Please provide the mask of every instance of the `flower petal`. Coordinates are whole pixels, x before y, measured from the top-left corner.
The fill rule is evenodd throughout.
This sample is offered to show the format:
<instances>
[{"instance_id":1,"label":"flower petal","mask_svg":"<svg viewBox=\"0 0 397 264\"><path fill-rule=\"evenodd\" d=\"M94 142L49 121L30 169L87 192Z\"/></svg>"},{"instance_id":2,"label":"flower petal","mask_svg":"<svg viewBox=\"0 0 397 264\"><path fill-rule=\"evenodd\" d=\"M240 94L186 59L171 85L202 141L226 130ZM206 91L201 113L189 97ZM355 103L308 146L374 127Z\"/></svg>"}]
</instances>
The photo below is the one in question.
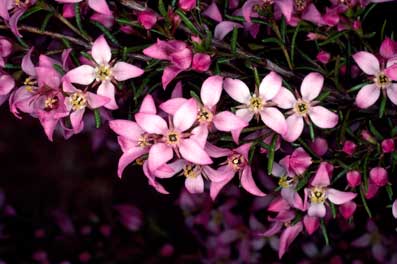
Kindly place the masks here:
<instances>
[{"instance_id":1,"label":"flower petal","mask_svg":"<svg viewBox=\"0 0 397 264\"><path fill-rule=\"evenodd\" d=\"M179 149L180 153L183 158L193 163L201 165L207 165L212 163L212 161L208 154L203 150L195 140L191 139L184 139L180 141Z\"/></svg>"},{"instance_id":2,"label":"flower petal","mask_svg":"<svg viewBox=\"0 0 397 264\"><path fill-rule=\"evenodd\" d=\"M236 111L236 116L247 122L247 123L250 122L253 117L253 112L246 108L242 109L240 109Z\"/></svg>"},{"instance_id":3,"label":"flower petal","mask_svg":"<svg viewBox=\"0 0 397 264\"><path fill-rule=\"evenodd\" d=\"M296 101L295 97L291 91L284 87L281 87L281 88L275 97L272 98L272 101L276 103L278 107L282 108L283 109L289 109L293 108L296 102Z\"/></svg>"},{"instance_id":4,"label":"flower petal","mask_svg":"<svg viewBox=\"0 0 397 264\"><path fill-rule=\"evenodd\" d=\"M280 134L280 135L284 135L287 131L287 124L284 116L277 108L271 107L265 107L260 113L262 121L270 128Z\"/></svg>"},{"instance_id":5,"label":"flower petal","mask_svg":"<svg viewBox=\"0 0 397 264\"><path fill-rule=\"evenodd\" d=\"M218 40L223 40L227 34L231 32L235 28L240 28L244 27L240 24L235 22L229 21L222 21L215 27L214 34L214 38Z\"/></svg>"},{"instance_id":6,"label":"flower petal","mask_svg":"<svg viewBox=\"0 0 397 264\"><path fill-rule=\"evenodd\" d=\"M287 132L283 135L282 135L285 140L289 142L292 142L299 138L299 137L302 133L304 126L304 122L302 117L295 114L293 114L286 119L287 127Z\"/></svg>"},{"instance_id":7,"label":"flower petal","mask_svg":"<svg viewBox=\"0 0 397 264\"><path fill-rule=\"evenodd\" d=\"M281 235L280 238L278 254L279 258L281 259L281 258L285 253L288 248L291 244L296 238L303 229L303 226L301 222L298 222L298 223L292 226L287 227Z\"/></svg>"},{"instance_id":8,"label":"flower petal","mask_svg":"<svg viewBox=\"0 0 397 264\"><path fill-rule=\"evenodd\" d=\"M226 78L224 82L224 88L228 95L234 99L234 100L243 104L245 104L249 103L249 100L251 96L250 91L248 87L245 83L240 80L236 79Z\"/></svg>"},{"instance_id":9,"label":"flower petal","mask_svg":"<svg viewBox=\"0 0 397 264\"><path fill-rule=\"evenodd\" d=\"M150 133L161 134L165 134L168 129L168 126L165 120L159 116L154 114L142 113L138 113L136 114L135 115L135 119L138 125L146 131L146 132Z\"/></svg>"},{"instance_id":10,"label":"flower petal","mask_svg":"<svg viewBox=\"0 0 397 264\"><path fill-rule=\"evenodd\" d=\"M21 64L22 69L27 75L32 76L36 76L36 73L34 65L31 59L31 53L33 52L34 48L31 48L27 53L22 59L22 63Z\"/></svg>"},{"instance_id":11,"label":"flower petal","mask_svg":"<svg viewBox=\"0 0 397 264\"><path fill-rule=\"evenodd\" d=\"M191 193L200 193L204 192L204 181L201 175L197 175L196 177L187 177L185 181L185 186L187 190Z\"/></svg>"},{"instance_id":12,"label":"flower petal","mask_svg":"<svg viewBox=\"0 0 397 264\"><path fill-rule=\"evenodd\" d=\"M311 185L314 186L318 186L325 187L329 185L330 185L330 164L326 162L321 162L319 167L314 177L311 182Z\"/></svg>"},{"instance_id":13,"label":"flower petal","mask_svg":"<svg viewBox=\"0 0 397 264\"><path fill-rule=\"evenodd\" d=\"M88 0L88 5L95 11L101 14L107 15L108 16L112 16L112 12L110 11L109 7L106 2L106 0Z\"/></svg>"},{"instance_id":14,"label":"flower petal","mask_svg":"<svg viewBox=\"0 0 397 264\"><path fill-rule=\"evenodd\" d=\"M321 106L315 106L310 108L310 110L309 114L310 118L315 125L321 128L331 128L335 127L338 123L339 117L338 119L338 115Z\"/></svg>"},{"instance_id":15,"label":"flower petal","mask_svg":"<svg viewBox=\"0 0 397 264\"><path fill-rule=\"evenodd\" d=\"M142 113L156 114L157 111L156 108L153 98L153 97L149 94L145 96L139 109L139 112Z\"/></svg>"},{"instance_id":16,"label":"flower petal","mask_svg":"<svg viewBox=\"0 0 397 264\"><path fill-rule=\"evenodd\" d=\"M96 39L92 47L92 56L96 63L100 65L108 65L111 59L111 50L106 40L102 34L101 36Z\"/></svg>"},{"instance_id":17,"label":"flower petal","mask_svg":"<svg viewBox=\"0 0 397 264\"><path fill-rule=\"evenodd\" d=\"M327 192L328 198L331 202L338 205L346 203L352 200L356 197L357 194L352 192L345 192L337 190L332 188L328 188Z\"/></svg>"},{"instance_id":18,"label":"flower petal","mask_svg":"<svg viewBox=\"0 0 397 264\"><path fill-rule=\"evenodd\" d=\"M320 93L322 89L324 81L324 77L320 74L316 72L311 72L313 73L310 73L303 79L300 90L301 92L302 98L307 101L312 101L319 96Z\"/></svg>"},{"instance_id":19,"label":"flower petal","mask_svg":"<svg viewBox=\"0 0 397 264\"><path fill-rule=\"evenodd\" d=\"M157 143L152 146L151 146L148 157L148 162L149 170L153 172L161 166L165 164L173 158L173 149L164 143Z\"/></svg>"},{"instance_id":20,"label":"flower petal","mask_svg":"<svg viewBox=\"0 0 397 264\"><path fill-rule=\"evenodd\" d=\"M214 107L219 101L222 92L223 78L222 76L211 76L204 81L201 88L200 95L202 101L204 105L210 108Z\"/></svg>"},{"instance_id":21,"label":"flower petal","mask_svg":"<svg viewBox=\"0 0 397 264\"><path fill-rule=\"evenodd\" d=\"M198 110L197 108L197 104L194 98L191 98L181 105L173 117L173 123L175 128L181 131L185 131L191 127L193 125L197 118L197 114Z\"/></svg>"},{"instance_id":22,"label":"flower petal","mask_svg":"<svg viewBox=\"0 0 397 264\"><path fill-rule=\"evenodd\" d=\"M89 85L90 84L94 81L96 77L95 70L92 66L86 65L82 65L78 67L73 69L66 73L64 77L65 80L74 83L85 85Z\"/></svg>"},{"instance_id":23,"label":"flower petal","mask_svg":"<svg viewBox=\"0 0 397 264\"><path fill-rule=\"evenodd\" d=\"M85 108L81 108L83 109L80 109L71 113L70 116L71 126L72 124L73 129L75 132L76 133L80 130L83 125L83 117L85 110Z\"/></svg>"},{"instance_id":24,"label":"flower petal","mask_svg":"<svg viewBox=\"0 0 397 264\"><path fill-rule=\"evenodd\" d=\"M215 1L213 2L212 2L202 14L203 15L208 17L218 22L221 22L222 20L222 16L217 6Z\"/></svg>"},{"instance_id":25,"label":"flower petal","mask_svg":"<svg viewBox=\"0 0 397 264\"><path fill-rule=\"evenodd\" d=\"M122 176L122 174L125 168L139 157L147 153L147 150L139 147L134 148L130 149L121 156L118 163L118 177L121 178Z\"/></svg>"},{"instance_id":26,"label":"flower petal","mask_svg":"<svg viewBox=\"0 0 397 264\"><path fill-rule=\"evenodd\" d=\"M111 100L105 105L103 106L106 108L112 110L118 109L118 106L115 99L115 88L113 84L109 81L103 81L100 85L97 90L97 94L108 98Z\"/></svg>"},{"instance_id":27,"label":"flower petal","mask_svg":"<svg viewBox=\"0 0 397 264\"><path fill-rule=\"evenodd\" d=\"M240 180L242 186L245 190L254 195L259 196L265 196L266 194L261 191L257 186L254 180L252 175L252 171L250 166L245 166L245 167L242 172Z\"/></svg>"},{"instance_id":28,"label":"flower petal","mask_svg":"<svg viewBox=\"0 0 397 264\"><path fill-rule=\"evenodd\" d=\"M322 218L326 215L326 208L324 204L325 203L311 203L309 206L308 211L308 215L310 216Z\"/></svg>"},{"instance_id":29,"label":"flower petal","mask_svg":"<svg viewBox=\"0 0 397 264\"><path fill-rule=\"evenodd\" d=\"M356 52L353 56L353 58L361 70L363 70L366 74L371 75L375 75L380 72L380 65L378 59L372 54L368 52L364 51Z\"/></svg>"},{"instance_id":30,"label":"flower petal","mask_svg":"<svg viewBox=\"0 0 397 264\"><path fill-rule=\"evenodd\" d=\"M282 79L278 74L274 72L270 72L269 74L264 77L260 84L259 89L259 94L263 97L268 101L272 99L277 95L281 88L282 84Z\"/></svg>"},{"instance_id":31,"label":"flower petal","mask_svg":"<svg viewBox=\"0 0 397 264\"><path fill-rule=\"evenodd\" d=\"M159 105L160 109L167 113L171 115L174 115L181 106L182 105L188 101L188 99L179 97L177 98L172 98Z\"/></svg>"},{"instance_id":32,"label":"flower petal","mask_svg":"<svg viewBox=\"0 0 397 264\"><path fill-rule=\"evenodd\" d=\"M114 132L120 136L124 137L136 142L141 136L144 132L140 126L136 123L132 121L118 119L120 120L113 120L109 121L109 126Z\"/></svg>"},{"instance_id":33,"label":"flower petal","mask_svg":"<svg viewBox=\"0 0 397 264\"><path fill-rule=\"evenodd\" d=\"M393 83L391 86L386 89L386 92L388 97L392 102L393 104L397 105L397 84Z\"/></svg>"},{"instance_id":34,"label":"flower petal","mask_svg":"<svg viewBox=\"0 0 397 264\"><path fill-rule=\"evenodd\" d=\"M122 62L117 62L112 69L112 73L114 77L117 81L123 81L140 76L144 73L144 72L145 71L138 67L128 63Z\"/></svg>"},{"instance_id":35,"label":"flower petal","mask_svg":"<svg viewBox=\"0 0 397 264\"><path fill-rule=\"evenodd\" d=\"M213 121L214 125L218 130L228 132L232 130L239 129L247 126L248 124L247 122L228 111L223 111L221 112L220 112L214 116Z\"/></svg>"},{"instance_id":36,"label":"flower petal","mask_svg":"<svg viewBox=\"0 0 397 264\"><path fill-rule=\"evenodd\" d=\"M9 75L4 74L6 75L0 75L0 95L6 95L10 93L11 91L15 86L15 82L13 78Z\"/></svg>"},{"instance_id":37,"label":"flower petal","mask_svg":"<svg viewBox=\"0 0 397 264\"><path fill-rule=\"evenodd\" d=\"M374 84L370 84L366 85L362 88L361 89L357 95L355 101L358 107L364 109L369 107L373 105L378 99L380 95L380 89Z\"/></svg>"},{"instance_id":38,"label":"flower petal","mask_svg":"<svg viewBox=\"0 0 397 264\"><path fill-rule=\"evenodd\" d=\"M110 102L110 99L107 97L99 95L89 92L87 92L85 96L86 96L87 101L89 108L94 109L101 107L105 105Z\"/></svg>"}]
</instances>

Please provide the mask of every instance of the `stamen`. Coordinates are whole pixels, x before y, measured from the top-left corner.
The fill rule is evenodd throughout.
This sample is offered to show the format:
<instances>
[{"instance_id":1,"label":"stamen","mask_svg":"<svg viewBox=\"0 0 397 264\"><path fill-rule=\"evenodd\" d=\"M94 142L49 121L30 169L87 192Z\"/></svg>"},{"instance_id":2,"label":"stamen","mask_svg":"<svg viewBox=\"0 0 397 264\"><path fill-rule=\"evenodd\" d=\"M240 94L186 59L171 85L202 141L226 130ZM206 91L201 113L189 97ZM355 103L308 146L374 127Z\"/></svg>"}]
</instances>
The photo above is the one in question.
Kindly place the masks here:
<instances>
[{"instance_id":1,"label":"stamen","mask_svg":"<svg viewBox=\"0 0 397 264\"><path fill-rule=\"evenodd\" d=\"M324 203L327 197L326 194L326 189L322 187L313 187L310 191L309 197L312 203Z\"/></svg>"},{"instance_id":2,"label":"stamen","mask_svg":"<svg viewBox=\"0 0 397 264\"><path fill-rule=\"evenodd\" d=\"M86 107L87 105L87 101L84 94L79 92L73 94L69 97L70 103L72 106L72 110L75 111L79 110Z\"/></svg>"},{"instance_id":3,"label":"stamen","mask_svg":"<svg viewBox=\"0 0 397 264\"><path fill-rule=\"evenodd\" d=\"M300 99L295 103L294 110L297 114L301 116L305 116L308 112L310 107L310 104L307 102L303 100Z\"/></svg>"},{"instance_id":4,"label":"stamen","mask_svg":"<svg viewBox=\"0 0 397 264\"><path fill-rule=\"evenodd\" d=\"M199 173L198 172L197 167L191 164L188 164L183 167L183 173L185 177L189 178L193 178L197 177Z\"/></svg>"},{"instance_id":5,"label":"stamen","mask_svg":"<svg viewBox=\"0 0 397 264\"><path fill-rule=\"evenodd\" d=\"M180 137L180 133L176 131L169 131L166 137L166 142L169 146L170 145L174 146L179 144Z\"/></svg>"},{"instance_id":6,"label":"stamen","mask_svg":"<svg viewBox=\"0 0 397 264\"><path fill-rule=\"evenodd\" d=\"M97 81L101 81L110 80L112 76L112 70L110 66L108 65L101 65L95 68L96 78Z\"/></svg>"},{"instance_id":7,"label":"stamen","mask_svg":"<svg viewBox=\"0 0 397 264\"><path fill-rule=\"evenodd\" d=\"M263 109L264 105L262 98L258 97L254 94L251 98L248 106L251 111L257 113L259 112Z\"/></svg>"},{"instance_id":8,"label":"stamen","mask_svg":"<svg viewBox=\"0 0 397 264\"><path fill-rule=\"evenodd\" d=\"M197 119L200 123L208 123L212 121L213 117L213 115L211 111L204 107L200 109L198 112Z\"/></svg>"},{"instance_id":9,"label":"stamen","mask_svg":"<svg viewBox=\"0 0 397 264\"><path fill-rule=\"evenodd\" d=\"M44 110L47 111L51 111L51 110L56 108L58 105L58 98L56 97L47 97L44 103Z\"/></svg>"},{"instance_id":10,"label":"stamen","mask_svg":"<svg viewBox=\"0 0 397 264\"><path fill-rule=\"evenodd\" d=\"M307 5L307 1L305 0L295 0L295 6L298 12L299 11L303 11L306 7Z\"/></svg>"},{"instance_id":11,"label":"stamen","mask_svg":"<svg viewBox=\"0 0 397 264\"><path fill-rule=\"evenodd\" d=\"M239 170L245 165L245 158L240 154L234 154L228 158L228 163L233 169L234 170L238 171Z\"/></svg>"},{"instance_id":12,"label":"stamen","mask_svg":"<svg viewBox=\"0 0 397 264\"><path fill-rule=\"evenodd\" d=\"M279 183L278 181L279 186L283 188L287 188L292 187L292 186L295 182L295 177L286 176L282 176L281 178L280 176Z\"/></svg>"},{"instance_id":13,"label":"stamen","mask_svg":"<svg viewBox=\"0 0 397 264\"><path fill-rule=\"evenodd\" d=\"M390 86L391 82L389 78L382 72L375 77L374 81L376 85L379 89L384 89Z\"/></svg>"}]
</instances>

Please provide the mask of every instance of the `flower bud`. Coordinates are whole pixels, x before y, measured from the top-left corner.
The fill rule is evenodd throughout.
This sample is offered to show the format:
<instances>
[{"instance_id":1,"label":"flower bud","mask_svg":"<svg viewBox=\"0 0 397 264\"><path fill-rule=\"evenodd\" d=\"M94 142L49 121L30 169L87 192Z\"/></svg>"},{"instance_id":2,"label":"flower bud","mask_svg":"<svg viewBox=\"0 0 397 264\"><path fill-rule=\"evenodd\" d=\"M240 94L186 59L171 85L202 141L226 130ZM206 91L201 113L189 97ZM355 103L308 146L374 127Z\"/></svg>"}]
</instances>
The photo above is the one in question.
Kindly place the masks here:
<instances>
[{"instance_id":1,"label":"flower bud","mask_svg":"<svg viewBox=\"0 0 397 264\"><path fill-rule=\"evenodd\" d=\"M211 64L211 59L209 55L208 54L200 53L196 53L195 55L194 53L192 64L192 69L199 72L203 72L208 70Z\"/></svg>"},{"instance_id":2,"label":"flower bud","mask_svg":"<svg viewBox=\"0 0 397 264\"><path fill-rule=\"evenodd\" d=\"M383 140L381 144L382 148L382 151L385 153L390 153L394 151L395 147L394 140L392 139L386 139L384 140Z\"/></svg>"},{"instance_id":3,"label":"flower bud","mask_svg":"<svg viewBox=\"0 0 397 264\"><path fill-rule=\"evenodd\" d=\"M349 186L351 187L355 187L359 185L360 185L361 181L361 175L359 171L354 171L356 170L347 172L346 176L348 183Z\"/></svg>"},{"instance_id":4,"label":"flower bud","mask_svg":"<svg viewBox=\"0 0 397 264\"><path fill-rule=\"evenodd\" d=\"M342 149L347 155L351 156L355 152L357 145L353 142L348 140L344 142L343 149Z\"/></svg>"},{"instance_id":5,"label":"flower bud","mask_svg":"<svg viewBox=\"0 0 397 264\"><path fill-rule=\"evenodd\" d=\"M376 168L371 169L370 174L370 178L373 182L373 183L379 187L381 187L387 184L388 180L388 174L386 170L384 168L380 167L376 167Z\"/></svg>"},{"instance_id":6,"label":"flower bud","mask_svg":"<svg viewBox=\"0 0 397 264\"><path fill-rule=\"evenodd\" d=\"M316 58L318 61L324 64L327 64L330 60L331 56L330 53L329 53L325 51L321 51L317 54Z\"/></svg>"}]
</instances>

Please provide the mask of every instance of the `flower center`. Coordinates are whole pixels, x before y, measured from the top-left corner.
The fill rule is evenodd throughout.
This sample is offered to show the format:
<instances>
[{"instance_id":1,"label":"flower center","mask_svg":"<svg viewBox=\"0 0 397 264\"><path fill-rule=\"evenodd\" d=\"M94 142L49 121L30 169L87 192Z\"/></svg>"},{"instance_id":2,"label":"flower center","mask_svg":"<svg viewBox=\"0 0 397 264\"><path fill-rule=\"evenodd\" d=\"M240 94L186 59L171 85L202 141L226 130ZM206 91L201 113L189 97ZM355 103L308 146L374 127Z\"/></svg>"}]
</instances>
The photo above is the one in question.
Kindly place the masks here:
<instances>
[{"instance_id":1,"label":"flower center","mask_svg":"<svg viewBox=\"0 0 397 264\"><path fill-rule=\"evenodd\" d=\"M142 148L144 148L152 145L153 144L148 137L148 135L146 134L142 134L139 138L137 142L137 145Z\"/></svg>"},{"instance_id":2,"label":"flower center","mask_svg":"<svg viewBox=\"0 0 397 264\"><path fill-rule=\"evenodd\" d=\"M297 10L298 11L302 11L306 8L307 2L306 0L295 0L295 6Z\"/></svg>"},{"instance_id":3,"label":"flower center","mask_svg":"<svg viewBox=\"0 0 397 264\"><path fill-rule=\"evenodd\" d=\"M295 103L294 110L297 114L301 116L305 116L309 110L310 107L309 103L300 99Z\"/></svg>"},{"instance_id":4,"label":"flower center","mask_svg":"<svg viewBox=\"0 0 397 264\"><path fill-rule=\"evenodd\" d=\"M197 167L192 165L193 164L188 164L183 167L183 173L185 177L190 178L196 178L198 176L198 172Z\"/></svg>"},{"instance_id":5,"label":"flower center","mask_svg":"<svg viewBox=\"0 0 397 264\"><path fill-rule=\"evenodd\" d=\"M23 84L25 85L25 89L30 92L33 92L33 89L36 84L37 86L37 81L32 79L33 78L29 77L27 78L26 78Z\"/></svg>"},{"instance_id":6,"label":"flower center","mask_svg":"<svg viewBox=\"0 0 397 264\"><path fill-rule=\"evenodd\" d=\"M240 154L232 154L228 159L228 163L233 169L234 170L238 171L239 170L244 166L245 162L245 158Z\"/></svg>"},{"instance_id":7,"label":"flower center","mask_svg":"<svg viewBox=\"0 0 397 264\"><path fill-rule=\"evenodd\" d=\"M112 70L110 66L108 65L101 65L95 68L96 78L97 81L104 81L109 80L112 76Z\"/></svg>"},{"instance_id":8,"label":"flower center","mask_svg":"<svg viewBox=\"0 0 397 264\"><path fill-rule=\"evenodd\" d=\"M376 76L374 81L378 88L383 89L387 88L391 83L390 79L382 72Z\"/></svg>"},{"instance_id":9,"label":"flower center","mask_svg":"<svg viewBox=\"0 0 397 264\"><path fill-rule=\"evenodd\" d=\"M311 202L314 203L324 203L327 197L326 196L326 189L322 187L315 187L311 188L309 196Z\"/></svg>"},{"instance_id":10,"label":"flower center","mask_svg":"<svg viewBox=\"0 0 397 264\"><path fill-rule=\"evenodd\" d=\"M264 105L262 98L258 97L254 94L251 98L248 106L251 111L257 113L263 109Z\"/></svg>"},{"instance_id":11,"label":"flower center","mask_svg":"<svg viewBox=\"0 0 397 264\"><path fill-rule=\"evenodd\" d=\"M180 140L180 136L179 132L175 131L169 131L166 137L166 142L168 145L172 145L173 146L178 145Z\"/></svg>"},{"instance_id":12,"label":"flower center","mask_svg":"<svg viewBox=\"0 0 397 264\"><path fill-rule=\"evenodd\" d=\"M49 96L49 98L48 96L44 102L44 110L46 111L50 111L54 109L58 106L58 101L59 101L57 97L55 97Z\"/></svg>"},{"instance_id":13,"label":"flower center","mask_svg":"<svg viewBox=\"0 0 397 264\"><path fill-rule=\"evenodd\" d=\"M86 107L87 105L87 101L83 93L78 92L73 94L69 97L70 103L72 106L72 110L75 111L79 110Z\"/></svg>"},{"instance_id":14,"label":"flower center","mask_svg":"<svg viewBox=\"0 0 397 264\"><path fill-rule=\"evenodd\" d=\"M201 123L208 123L212 121L213 117L213 116L212 112L207 109L208 108L202 107L198 112L197 116L197 120Z\"/></svg>"},{"instance_id":15,"label":"flower center","mask_svg":"<svg viewBox=\"0 0 397 264\"><path fill-rule=\"evenodd\" d=\"M278 183L280 187L284 188L288 188L292 186L296 181L295 177L286 176L282 176L282 178L281 176Z\"/></svg>"}]
</instances>

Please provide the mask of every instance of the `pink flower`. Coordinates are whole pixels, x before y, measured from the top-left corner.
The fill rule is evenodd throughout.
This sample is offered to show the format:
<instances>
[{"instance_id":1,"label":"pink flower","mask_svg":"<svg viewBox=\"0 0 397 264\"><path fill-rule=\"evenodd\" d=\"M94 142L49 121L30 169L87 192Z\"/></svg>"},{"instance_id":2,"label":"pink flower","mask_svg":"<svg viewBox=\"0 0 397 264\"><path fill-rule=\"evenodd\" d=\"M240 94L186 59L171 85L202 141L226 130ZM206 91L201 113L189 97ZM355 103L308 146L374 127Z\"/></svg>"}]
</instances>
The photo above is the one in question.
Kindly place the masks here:
<instances>
[{"instance_id":1,"label":"pink flower","mask_svg":"<svg viewBox=\"0 0 397 264\"><path fill-rule=\"evenodd\" d=\"M101 14L108 16L112 16L112 13L107 3L106 4L106 0L87 0L88 6L95 11ZM83 1L85 0L54 0L60 3L78 3Z\"/></svg>"},{"instance_id":2,"label":"pink flower","mask_svg":"<svg viewBox=\"0 0 397 264\"><path fill-rule=\"evenodd\" d=\"M19 33L17 24L20 18L25 12L29 7L35 4L37 0L27 0L23 1L7 0L3 0L1 1L0 2L0 15L3 19L8 25L13 33L18 37L22 37L23 36ZM10 13L12 13L11 17Z\"/></svg>"},{"instance_id":3,"label":"pink flower","mask_svg":"<svg viewBox=\"0 0 397 264\"><path fill-rule=\"evenodd\" d=\"M68 94L69 96L65 98L65 103L67 110L71 112L70 117L72 127L75 133L81 131L84 126L83 118L86 108L92 109L96 109L103 106L107 104L110 100L109 98L86 91L83 91L74 87L73 85L67 82L63 82L63 88L64 92Z\"/></svg>"},{"instance_id":4,"label":"pink flower","mask_svg":"<svg viewBox=\"0 0 397 264\"><path fill-rule=\"evenodd\" d=\"M361 182L361 175L359 171L354 170L352 171L347 172L346 176L347 180L349 186L353 188L359 186Z\"/></svg>"},{"instance_id":5,"label":"pink flower","mask_svg":"<svg viewBox=\"0 0 397 264\"><path fill-rule=\"evenodd\" d=\"M383 140L381 144L382 148L382 151L385 153L390 153L394 151L395 150L395 146L394 139L386 139L384 140Z\"/></svg>"},{"instance_id":6,"label":"pink flower","mask_svg":"<svg viewBox=\"0 0 397 264\"><path fill-rule=\"evenodd\" d=\"M236 173L238 173L241 184L244 189L254 195L259 196L266 196L256 185L252 175L252 171L251 167L248 162L248 152L250 148L251 144L247 143L239 147L232 150L228 149L219 148L211 144L207 143L206 149L210 156L216 158L227 156L227 160L222 164L225 164L217 169L218 170L207 171L207 175L211 181L210 192L210 196L214 201L220 191L226 184L230 182Z\"/></svg>"},{"instance_id":7,"label":"pink flower","mask_svg":"<svg viewBox=\"0 0 397 264\"><path fill-rule=\"evenodd\" d=\"M156 24L157 20L157 15L154 11L147 9L149 10L145 10L138 13L138 20L141 25L147 30L149 30Z\"/></svg>"},{"instance_id":8,"label":"pink flower","mask_svg":"<svg viewBox=\"0 0 397 264\"><path fill-rule=\"evenodd\" d=\"M287 129L287 125L283 114L276 108L274 103L271 101L281 89L282 80L280 76L274 72L270 72L262 81L259 88L255 90L255 93L251 95L250 91L247 85L240 80L228 78L225 79L224 86L225 91L236 101L243 105L238 106L239 110L236 111L236 115L240 117L247 122L249 122L255 114L257 121L260 117L264 124L281 135L285 134Z\"/></svg>"},{"instance_id":9,"label":"pink flower","mask_svg":"<svg viewBox=\"0 0 397 264\"><path fill-rule=\"evenodd\" d=\"M322 156L326 154L328 150L328 144L327 140L323 138L318 137L314 139L314 140L310 145L312 149L317 155Z\"/></svg>"},{"instance_id":10,"label":"pink flower","mask_svg":"<svg viewBox=\"0 0 397 264\"><path fill-rule=\"evenodd\" d=\"M15 85L15 81L10 75L1 73L1 70L0 73L0 105L2 105L7 99L10 92L14 89Z\"/></svg>"},{"instance_id":11,"label":"pink flower","mask_svg":"<svg viewBox=\"0 0 397 264\"><path fill-rule=\"evenodd\" d=\"M308 167L312 164L312 160L310 156L305 152L303 148L298 148L290 155L285 156L281 161L280 159L280 165L282 165L287 171L288 175L292 176L301 175L305 172Z\"/></svg>"},{"instance_id":12,"label":"pink flower","mask_svg":"<svg viewBox=\"0 0 397 264\"><path fill-rule=\"evenodd\" d=\"M290 115L286 120L288 129L286 134L282 135L286 141L293 142L301 135L304 127L304 119L308 124L309 118L317 126L321 128L332 128L336 126L338 122L338 115L321 106L318 106L319 102L314 100L319 96L323 86L324 77L318 73L313 72L308 74L303 80L300 89L302 97L297 99L294 96L288 89L282 88L278 94L272 99L280 108L287 109L291 109Z\"/></svg>"},{"instance_id":13,"label":"pink flower","mask_svg":"<svg viewBox=\"0 0 397 264\"><path fill-rule=\"evenodd\" d=\"M210 67L211 63L211 57L207 54L201 53L197 53L193 55L192 65L192 69L198 72L203 72L207 71Z\"/></svg>"},{"instance_id":14,"label":"pink flower","mask_svg":"<svg viewBox=\"0 0 397 264\"><path fill-rule=\"evenodd\" d=\"M318 61L324 64L327 64L330 60L331 56L330 53L329 53L325 51L321 51L317 54L316 58Z\"/></svg>"},{"instance_id":15,"label":"pink flower","mask_svg":"<svg viewBox=\"0 0 397 264\"><path fill-rule=\"evenodd\" d=\"M332 171L332 165L325 162L322 162L319 167L316 174L312 180L309 188L305 188L305 204L310 200L308 207L304 206L308 209L308 216L315 216L321 218L325 216L326 212L325 202L328 200L334 204L340 205L348 202L355 198L357 194L350 192L344 192L328 187L330 184L330 174Z\"/></svg>"},{"instance_id":16,"label":"pink flower","mask_svg":"<svg viewBox=\"0 0 397 264\"><path fill-rule=\"evenodd\" d=\"M392 83L392 80L396 79L397 75L397 68L392 66L393 60L388 60L385 66L380 64L379 60L372 54L368 52L364 51L360 51L353 55L353 58L357 64L367 75L371 76L373 83L365 85L359 92L356 97L356 103L359 108L367 108L373 105L377 101L381 94L381 92L391 100L393 104L397 105L397 84Z\"/></svg>"},{"instance_id":17,"label":"pink flower","mask_svg":"<svg viewBox=\"0 0 397 264\"><path fill-rule=\"evenodd\" d=\"M105 36L100 36L94 43L91 51L95 64L95 66L84 64L66 73L63 80L73 83L88 85L95 81L100 84L96 94L107 97L111 100L104 106L107 108L113 110L118 108L115 98L115 87L113 82L122 81L137 77L143 74L143 70L133 65L123 62L115 62L111 61L111 51L109 46L104 37Z\"/></svg>"},{"instance_id":18,"label":"pink flower","mask_svg":"<svg viewBox=\"0 0 397 264\"><path fill-rule=\"evenodd\" d=\"M396 42L389 38L385 38L382 43L380 47L379 53L383 58L390 59L396 56L397 54L397 42Z\"/></svg>"},{"instance_id":19,"label":"pink flower","mask_svg":"<svg viewBox=\"0 0 397 264\"><path fill-rule=\"evenodd\" d=\"M346 140L343 145L343 152L350 156L352 156L355 151L357 147L357 146L354 142L347 140Z\"/></svg>"},{"instance_id":20,"label":"pink flower","mask_svg":"<svg viewBox=\"0 0 397 264\"><path fill-rule=\"evenodd\" d=\"M12 43L5 38L0 36L0 68L5 66L5 58L9 56L11 54L13 47L12 48Z\"/></svg>"},{"instance_id":21,"label":"pink flower","mask_svg":"<svg viewBox=\"0 0 397 264\"><path fill-rule=\"evenodd\" d=\"M353 216L354 213L357 207L356 203L352 201L342 204L339 208L339 211L344 218L347 219L348 219Z\"/></svg>"},{"instance_id":22,"label":"pink flower","mask_svg":"<svg viewBox=\"0 0 397 264\"><path fill-rule=\"evenodd\" d=\"M189 11L193 9L196 5L196 0L180 0L178 1L178 5L182 10L186 11Z\"/></svg>"},{"instance_id":23,"label":"pink flower","mask_svg":"<svg viewBox=\"0 0 397 264\"><path fill-rule=\"evenodd\" d=\"M201 145L194 139L195 135L188 131L196 121L197 113L197 104L194 99L190 99L182 104L173 116L173 117L168 126L166 121L158 115L150 113L144 113L140 112L135 115L135 119L138 125L146 132L150 134L155 134L157 138L155 142L150 148L148 159L148 167L151 172L154 172L173 158L175 152L179 158L181 157L190 162L201 165L207 165L212 163L212 161ZM202 135L196 135L199 137Z\"/></svg>"},{"instance_id":24,"label":"pink flower","mask_svg":"<svg viewBox=\"0 0 397 264\"><path fill-rule=\"evenodd\" d=\"M376 168L371 169L370 174L370 178L375 185L379 187L385 186L388 182L388 174L386 170L384 168L380 167L376 167Z\"/></svg>"},{"instance_id":25,"label":"pink flower","mask_svg":"<svg viewBox=\"0 0 397 264\"><path fill-rule=\"evenodd\" d=\"M247 22L251 22L251 17L259 17L258 12L254 11L258 9L256 7L268 8L266 7L273 5L280 10L282 14L283 14L287 21L290 21L294 7L294 3L293 0L280 0L276 1L268 0L249 0L244 3L244 4L242 8L242 13L244 17Z\"/></svg>"}]
</instances>

